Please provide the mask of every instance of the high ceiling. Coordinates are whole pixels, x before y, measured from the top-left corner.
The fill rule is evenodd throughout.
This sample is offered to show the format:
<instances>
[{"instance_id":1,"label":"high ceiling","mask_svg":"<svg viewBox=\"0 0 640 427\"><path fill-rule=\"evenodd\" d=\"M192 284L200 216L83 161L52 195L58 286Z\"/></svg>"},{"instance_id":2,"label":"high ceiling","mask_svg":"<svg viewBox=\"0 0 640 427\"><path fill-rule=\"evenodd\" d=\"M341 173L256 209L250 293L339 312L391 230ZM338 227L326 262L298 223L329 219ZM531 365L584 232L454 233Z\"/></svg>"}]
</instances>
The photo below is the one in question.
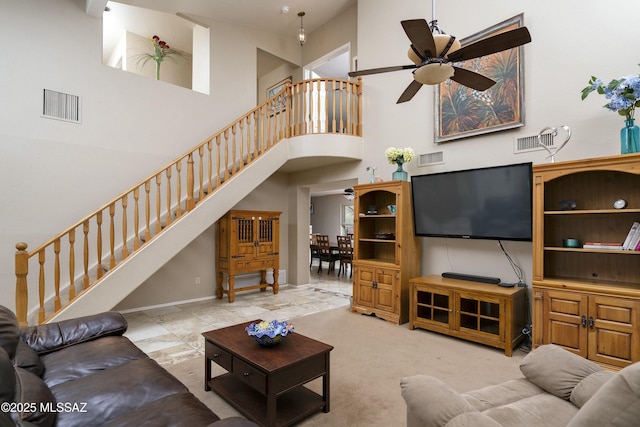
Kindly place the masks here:
<instances>
[{"instance_id":1,"label":"high ceiling","mask_svg":"<svg viewBox=\"0 0 640 427\"><path fill-rule=\"evenodd\" d=\"M304 10L304 27L307 34L312 32L319 27L330 20L349 7L355 4L357 0L117 0L117 2L143 8L150 9L172 14L181 13L195 18L200 17L206 17L266 31L284 36L297 37L300 21L297 13ZM288 7L288 14L282 11L284 6ZM86 0L91 3L99 0Z\"/></svg>"}]
</instances>

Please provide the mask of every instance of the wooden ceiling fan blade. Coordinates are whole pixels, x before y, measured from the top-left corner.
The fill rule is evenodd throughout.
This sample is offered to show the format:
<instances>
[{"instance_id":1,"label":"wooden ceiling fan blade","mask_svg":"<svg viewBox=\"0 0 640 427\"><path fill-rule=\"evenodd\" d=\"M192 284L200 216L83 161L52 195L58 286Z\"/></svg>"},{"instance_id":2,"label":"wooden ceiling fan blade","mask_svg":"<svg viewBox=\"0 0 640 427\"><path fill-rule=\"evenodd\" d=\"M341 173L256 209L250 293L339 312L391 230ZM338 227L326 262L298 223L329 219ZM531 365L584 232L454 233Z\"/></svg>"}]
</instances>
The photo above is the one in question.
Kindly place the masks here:
<instances>
[{"instance_id":1,"label":"wooden ceiling fan blade","mask_svg":"<svg viewBox=\"0 0 640 427\"><path fill-rule=\"evenodd\" d=\"M351 77L383 73L397 71L409 69L414 69L418 67L418 65L410 64L411 65L394 66L377 68L357 71L350 72L347 74Z\"/></svg>"},{"instance_id":2,"label":"wooden ceiling fan blade","mask_svg":"<svg viewBox=\"0 0 640 427\"><path fill-rule=\"evenodd\" d=\"M414 19L412 20L408 20L400 21L410 41L415 52L424 59L436 56L436 48L434 39L430 28L425 19Z\"/></svg>"},{"instance_id":3,"label":"wooden ceiling fan blade","mask_svg":"<svg viewBox=\"0 0 640 427\"><path fill-rule=\"evenodd\" d=\"M516 47L531 42L531 37L527 27L521 27L516 29L512 30L484 39L478 41L465 46L447 56L447 59L453 62L463 61L495 53Z\"/></svg>"},{"instance_id":4,"label":"wooden ceiling fan blade","mask_svg":"<svg viewBox=\"0 0 640 427\"><path fill-rule=\"evenodd\" d=\"M415 80L413 80L407 87L403 93L401 95L397 101L397 104L405 102L411 100L420 89L423 85L419 82Z\"/></svg>"},{"instance_id":5,"label":"wooden ceiling fan blade","mask_svg":"<svg viewBox=\"0 0 640 427\"><path fill-rule=\"evenodd\" d=\"M480 91L484 91L488 89L493 86L496 82L493 80L475 72L465 69L457 67L453 67L454 69L454 76L451 77L451 80L475 90Z\"/></svg>"}]
</instances>

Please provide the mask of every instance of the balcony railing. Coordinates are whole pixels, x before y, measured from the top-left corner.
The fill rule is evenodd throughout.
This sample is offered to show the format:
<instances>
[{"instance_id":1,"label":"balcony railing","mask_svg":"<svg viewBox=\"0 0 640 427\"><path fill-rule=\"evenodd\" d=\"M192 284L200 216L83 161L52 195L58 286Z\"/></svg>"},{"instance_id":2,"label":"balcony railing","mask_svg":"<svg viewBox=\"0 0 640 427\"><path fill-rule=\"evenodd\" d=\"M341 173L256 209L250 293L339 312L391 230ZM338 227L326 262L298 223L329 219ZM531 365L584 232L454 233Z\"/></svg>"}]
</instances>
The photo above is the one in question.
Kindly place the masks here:
<instances>
[{"instance_id":1,"label":"balcony railing","mask_svg":"<svg viewBox=\"0 0 640 427\"><path fill-rule=\"evenodd\" d=\"M146 179L140 182L48 241L29 251L27 243L16 243L15 267L16 281L16 314L21 325L28 325L29 291L38 291L37 322L44 323L81 294L98 283L116 267L169 228L173 222L185 215L206 198L210 197L237 174L284 138L317 133L329 133L362 136L362 114L361 83L337 79L312 79L288 85L279 93L224 128Z\"/></svg>"}]
</instances>

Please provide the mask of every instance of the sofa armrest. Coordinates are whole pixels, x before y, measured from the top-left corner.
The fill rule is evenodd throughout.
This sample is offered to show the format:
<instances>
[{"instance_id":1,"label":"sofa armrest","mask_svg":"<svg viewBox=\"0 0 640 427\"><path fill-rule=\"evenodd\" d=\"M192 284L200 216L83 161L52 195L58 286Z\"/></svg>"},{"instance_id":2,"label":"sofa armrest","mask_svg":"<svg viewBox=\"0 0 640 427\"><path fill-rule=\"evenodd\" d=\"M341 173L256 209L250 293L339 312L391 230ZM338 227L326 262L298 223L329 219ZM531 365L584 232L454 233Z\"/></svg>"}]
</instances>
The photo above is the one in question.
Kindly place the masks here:
<instances>
[{"instance_id":1,"label":"sofa armrest","mask_svg":"<svg viewBox=\"0 0 640 427\"><path fill-rule=\"evenodd\" d=\"M105 312L98 314L85 316L53 323L45 324L23 328L21 331L21 337L29 346L39 354L44 354L58 350L79 343L96 339L105 336L122 335L127 329L127 322L123 315L117 312Z\"/></svg>"},{"instance_id":2,"label":"sofa armrest","mask_svg":"<svg viewBox=\"0 0 640 427\"><path fill-rule=\"evenodd\" d=\"M460 414L476 411L462 396L437 378L425 375L416 375L410 377L406 377L401 380L401 393L407 405L407 427L420 427L424 426L435 427L441 427Z\"/></svg>"}]
</instances>

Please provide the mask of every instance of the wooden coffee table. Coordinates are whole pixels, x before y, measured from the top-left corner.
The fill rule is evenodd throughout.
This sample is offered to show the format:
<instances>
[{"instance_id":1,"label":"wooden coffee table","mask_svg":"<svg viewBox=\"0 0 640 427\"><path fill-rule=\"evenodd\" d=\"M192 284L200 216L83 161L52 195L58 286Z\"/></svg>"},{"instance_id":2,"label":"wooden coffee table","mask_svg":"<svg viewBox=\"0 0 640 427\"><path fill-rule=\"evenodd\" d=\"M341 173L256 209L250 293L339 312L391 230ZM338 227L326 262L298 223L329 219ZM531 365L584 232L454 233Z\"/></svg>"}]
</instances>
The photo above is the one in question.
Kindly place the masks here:
<instances>
[{"instance_id":1,"label":"wooden coffee table","mask_svg":"<svg viewBox=\"0 0 640 427\"><path fill-rule=\"evenodd\" d=\"M248 418L263 426L288 426L321 409L326 413L330 411L330 352L333 347L295 332L286 336L280 344L270 347L261 346L244 331L251 322L244 323L203 333L205 340L205 391L213 390ZM309 382L322 376L322 396L303 386ZM215 377L211 377L213 361L228 372Z\"/></svg>"}]
</instances>

